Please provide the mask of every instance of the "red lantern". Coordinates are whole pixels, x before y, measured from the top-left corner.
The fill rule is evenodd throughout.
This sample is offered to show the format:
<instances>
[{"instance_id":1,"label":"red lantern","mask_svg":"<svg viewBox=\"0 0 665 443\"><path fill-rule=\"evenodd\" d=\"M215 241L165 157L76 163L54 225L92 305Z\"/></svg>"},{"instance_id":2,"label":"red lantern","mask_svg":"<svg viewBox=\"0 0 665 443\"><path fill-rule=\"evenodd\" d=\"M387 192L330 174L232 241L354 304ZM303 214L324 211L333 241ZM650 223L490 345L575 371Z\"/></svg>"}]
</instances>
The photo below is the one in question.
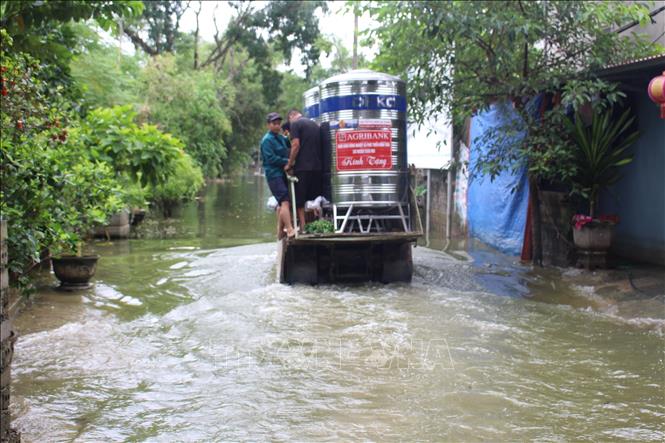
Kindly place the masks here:
<instances>
[{"instance_id":1,"label":"red lantern","mask_svg":"<svg viewBox=\"0 0 665 443\"><path fill-rule=\"evenodd\" d=\"M663 74L652 79L648 86L648 93L651 100L660 105L661 113L661 118L665 120L665 71L663 71Z\"/></svg>"}]
</instances>

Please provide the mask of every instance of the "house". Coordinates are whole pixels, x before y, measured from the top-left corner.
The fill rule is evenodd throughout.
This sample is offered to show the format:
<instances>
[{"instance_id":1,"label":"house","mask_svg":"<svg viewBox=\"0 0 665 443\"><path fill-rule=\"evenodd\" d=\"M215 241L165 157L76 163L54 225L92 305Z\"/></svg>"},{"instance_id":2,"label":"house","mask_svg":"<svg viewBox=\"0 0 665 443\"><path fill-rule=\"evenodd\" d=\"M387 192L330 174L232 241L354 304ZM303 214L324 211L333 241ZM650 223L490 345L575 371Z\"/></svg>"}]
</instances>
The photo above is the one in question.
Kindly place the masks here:
<instances>
[{"instance_id":1,"label":"house","mask_svg":"<svg viewBox=\"0 0 665 443\"><path fill-rule=\"evenodd\" d=\"M634 162L622 169L623 179L601 198L600 213L619 214L621 221L617 226L613 252L616 257L665 265L665 120L659 118L659 108L648 98L647 87L650 80L665 71L665 54L609 66L596 73L601 78L618 83L627 97L626 101L636 114L641 135L632 149L635 155ZM432 174L430 203L433 214L440 210L453 213L440 218L432 217L431 231L475 238L505 253L526 258L525 247L528 243L528 189L525 170L504 171L492 180L482 176L473 177L470 173L484 148L480 135L500 125L501 119L508 118L512 113L509 105L493 104L489 110L471 119L462 134L454 134L453 153L455 169L453 174ZM562 192L541 191L541 212L543 235L544 263L560 265L571 264L570 213L563 209ZM656 1L651 14L651 24L639 28L636 23L627 24L622 32L627 38L633 38L633 34L644 34L655 44L665 47L665 1ZM449 193L448 204L442 203Z\"/></svg>"},{"instance_id":2,"label":"house","mask_svg":"<svg viewBox=\"0 0 665 443\"><path fill-rule=\"evenodd\" d=\"M620 223L616 226L613 250L615 255L639 261L665 265L665 119L660 118L660 108L648 97L647 88L650 80L665 72L665 54L610 66L597 73L601 78L619 83L621 89L627 96L627 103L636 115L640 136L637 142L631 148L634 158L633 162L622 168L622 179L601 197L600 207L601 213L620 215Z\"/></svg>"}]
</instances>

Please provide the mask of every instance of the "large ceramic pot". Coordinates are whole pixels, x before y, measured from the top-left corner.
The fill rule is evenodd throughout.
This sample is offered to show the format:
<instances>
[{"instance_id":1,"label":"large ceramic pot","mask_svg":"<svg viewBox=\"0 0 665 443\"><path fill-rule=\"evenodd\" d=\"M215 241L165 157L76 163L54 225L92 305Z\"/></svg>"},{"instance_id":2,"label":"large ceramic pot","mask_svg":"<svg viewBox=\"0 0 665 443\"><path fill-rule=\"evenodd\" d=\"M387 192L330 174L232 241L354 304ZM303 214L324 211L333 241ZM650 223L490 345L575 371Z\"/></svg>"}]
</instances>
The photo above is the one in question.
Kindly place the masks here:
<instances>
[{"instance_id":1,"label":"large ceramic pot","mask_svg":"<svg viewBox=\"0 0 665 443\"><path fill-rule=\"evenodd\" d=\"M121 239L128 238L130 234L130 213L126 208L111 217L107 225L103 226L97 226L94 230L94 236L98 238L110 238Z\"/></svg>"},{"instance_id":2,"label":"large ceramic pot","mask_svg":"<svg viewBox=\"0 0 665 443\"><path fill-rule=\"evenodd\" d=\"M599 224L587 224L581 227L581 229L573 229L573 237L575 246L579 249L591 251L607 251L610 247L612 242L614 230L614 225L609 223L601 223Z\"/></svg>"},{"instance_id":3,"label":"large ceramic pot","mask_svg":"<svg viewBox=\"0 0 665 443\"><path fill-rule=\"evenodd\" d=\"M65 290L72 290L85 289L91 286L90 280L94 275L96 270L96 266L99 256L93 255L91 256L63 256L56 258L52 258L53 270L56 276L61 283L59 288Z\"/></svg>"},{"instance_id":4,"label":"large ceramic pot","mask_svg":"<svg viewBox=\"0 0 665 443\"><path fill-rule=\"evenodd\" d=\"M607 255L611 245L614 234L614 224L610 223L591 223L583 226L579 229L573 229L573 238L575 246L577 250L578 261L577 262L578 266L589 269L598 268L604 268L608 266Z\"/></svg>"}]
</instances>

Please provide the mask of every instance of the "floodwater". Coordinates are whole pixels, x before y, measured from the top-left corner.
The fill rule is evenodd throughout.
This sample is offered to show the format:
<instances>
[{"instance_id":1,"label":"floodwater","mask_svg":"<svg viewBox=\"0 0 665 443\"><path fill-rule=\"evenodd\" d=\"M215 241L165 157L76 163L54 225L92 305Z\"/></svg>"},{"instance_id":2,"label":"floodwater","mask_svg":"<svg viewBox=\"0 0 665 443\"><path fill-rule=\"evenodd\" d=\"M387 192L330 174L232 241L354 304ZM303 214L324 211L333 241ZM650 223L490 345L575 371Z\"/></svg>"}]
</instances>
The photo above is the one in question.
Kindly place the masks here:
<instances>
[{"instance_id":1,"label":"floodwater","mask_svg":"<svg viewBox=\"0 0 665 443\"><path fill-rule=\"evenodd\" d=\"M511 259L478 246L470 251L471 262L419 246L414 252L415 272L413 284L330 286L286 286L275 283L274 216L263 209L267 191L261 177L248 177L229 183L209 185L204 200L188 205L172 219L144 222L139 239L94 244L101 258L94 288L72 296L51 290L54 280L48 275L36 301L15 322L20 334L13 366L13 421L27 442L76 441L86 442L129 441L526 441L663 441L665 437L665 315L662 295L624 299L597 296L583 287L566 284L555 271L535 271L514 263Z\"/></svg>"}]
</instances>

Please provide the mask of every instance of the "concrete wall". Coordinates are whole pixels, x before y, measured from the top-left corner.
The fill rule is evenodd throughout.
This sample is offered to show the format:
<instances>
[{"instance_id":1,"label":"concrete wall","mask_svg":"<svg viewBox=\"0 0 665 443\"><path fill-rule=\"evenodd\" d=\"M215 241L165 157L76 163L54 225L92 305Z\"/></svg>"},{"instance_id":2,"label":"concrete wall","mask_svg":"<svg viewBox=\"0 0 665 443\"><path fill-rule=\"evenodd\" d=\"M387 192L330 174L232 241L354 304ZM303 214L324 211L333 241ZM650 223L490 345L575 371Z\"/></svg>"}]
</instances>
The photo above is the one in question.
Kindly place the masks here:
<instances>
[{"instance_id":1,"label":"concrete wall","mask_svg":"<svg viewBox=\"0 0 665 443\"><path fill-rule=\"evenodd\" d=\"M659 117L659 108L649 99L646 91L628 94L633 109L637 115L639 128L641 135L638 141L631 149L635 155L633 162L622 169L623 178L608 192L603 195L601 201L601 212L609 214L619 214L620 222L616 227L613 251L616 255L635 260L665 265L665 120Z\"/></svg>"},{"instance_id":2,"label":"concrete wall","mask_svg":"<svg viewBox=\"0 0 665 443\"><path fill-rule=\"evenodd\" d=\"M448 212L447 183L448 171L444 169L430 169L430 228L429 232L430 248L441 249L446 245L446 232ZM466 228L466 207L462 208L465 213L460 213L455 203L455 194L461 189L466 193L466 185L465 172L460 172L462 179L460 184L458 171L453 170L452 177L452 186L453 198L451 206L452 213L450 229L451 240L458 246L466 240L467 233ZM427 169L416 169L414 187L421 185L426 188ZM424 230L426 222L426 204L427 194L418 200Z\"/></svg>"}]
</instances>

